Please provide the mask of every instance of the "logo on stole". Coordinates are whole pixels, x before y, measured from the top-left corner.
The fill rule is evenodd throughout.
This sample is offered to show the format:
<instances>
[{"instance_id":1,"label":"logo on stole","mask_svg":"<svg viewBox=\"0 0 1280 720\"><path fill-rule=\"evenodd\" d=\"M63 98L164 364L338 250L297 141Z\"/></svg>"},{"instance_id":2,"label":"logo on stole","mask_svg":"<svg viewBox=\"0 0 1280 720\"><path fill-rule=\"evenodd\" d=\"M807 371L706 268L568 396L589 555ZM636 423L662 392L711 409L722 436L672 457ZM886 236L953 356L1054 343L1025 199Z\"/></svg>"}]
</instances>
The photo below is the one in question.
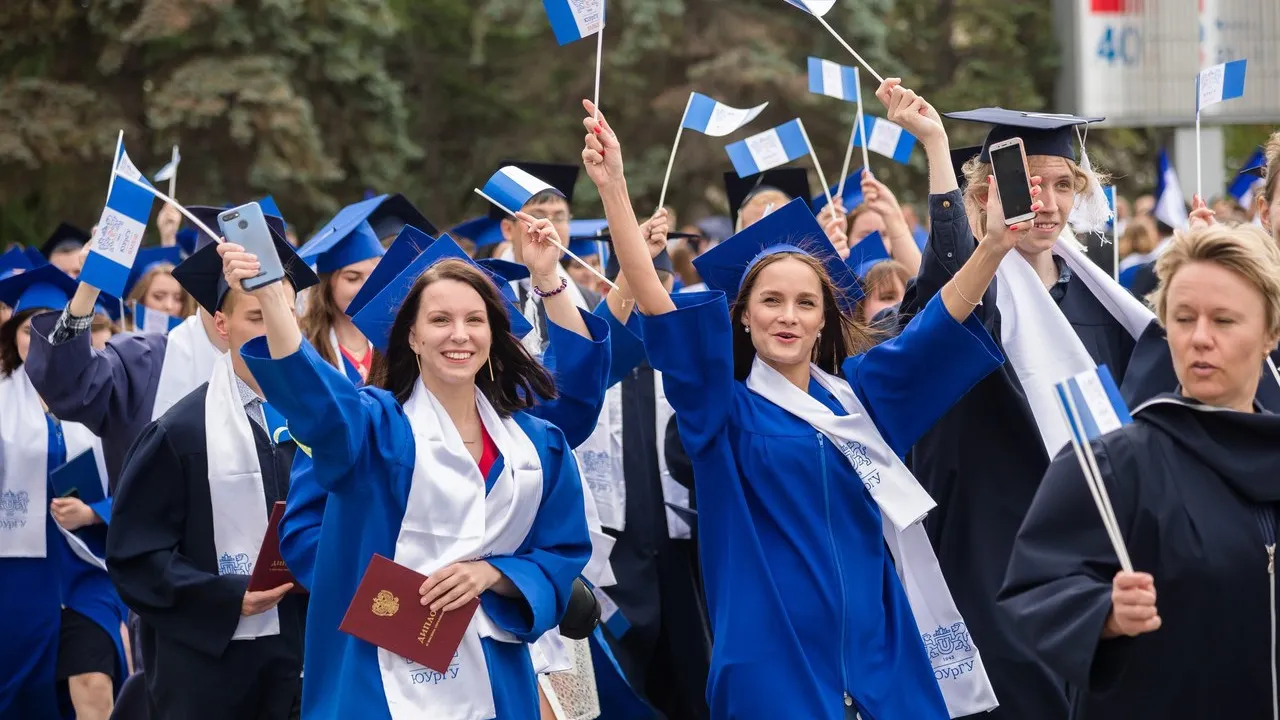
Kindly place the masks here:
<instances>
[{"instance_id":1,"label":"logo on stole","mask_svg":"<svg viewBox=\"0 0 1280 720\"><path fill-rule=\"evenodd\" d=\"M27 514L30 499L27 491L20 491L16 492L8 490L0 492L0 513L7 519L19 514L23 515Z\"/></svg>"},{"instance_id":2,"label":"logo on stole","mask_svg":"<svg viewBox=\"0 0 1280 720\"><path fill-rule=\"evenodd\" d=\"M219 559L219 575L251 575L253 563L245 552L233 556L228 553L224 553Z\"/></svg>"},{"instance_id":3,"label":"logo on stole","mask_svg":"<svg viewBox=\"0 0 1280 720\"><path fill-rule=\"evenodd\" d=\"M879 472L870 458L867 447L862 443L855 441L847 441L839 444L838 448L850 462L855 472L863 482L868 492L880 484L881 480Z\"/></svg>"},{"instance_id":4,"label":"logo on stole","mask_svg":"<svg viewBox=\"0 0 1280 720\"><path fill-rule=\"evenodd\" d=\"M377 593L373 600L372 607L372 612L379 617L392 617L399 611L399 599L388 590L382 590Z\"/></svg>"},{"instance_id":5,"label":"logo on stole","mask_svg":"<svg viewBox=\"0 0 1280 720\"><path fill-rule=\"evenodd\" d=\"M965 623L957 622L948 627L939 627L932 633L922 633L921 637L926 647L930 660L932 661L945 656L960 652L973 652L969 634Z\"/></svg>"},{"instance_id":6,"label":"logo on stole","mask_svg":"<svg viewBox=\"0 0 1280 720\"><path fill-rule=\"evenodd\" d=\"M587 450L577 452L582 475L592 478L608 477L611 470L610 458L607 453Z\"/></svg>"}]
</instances>

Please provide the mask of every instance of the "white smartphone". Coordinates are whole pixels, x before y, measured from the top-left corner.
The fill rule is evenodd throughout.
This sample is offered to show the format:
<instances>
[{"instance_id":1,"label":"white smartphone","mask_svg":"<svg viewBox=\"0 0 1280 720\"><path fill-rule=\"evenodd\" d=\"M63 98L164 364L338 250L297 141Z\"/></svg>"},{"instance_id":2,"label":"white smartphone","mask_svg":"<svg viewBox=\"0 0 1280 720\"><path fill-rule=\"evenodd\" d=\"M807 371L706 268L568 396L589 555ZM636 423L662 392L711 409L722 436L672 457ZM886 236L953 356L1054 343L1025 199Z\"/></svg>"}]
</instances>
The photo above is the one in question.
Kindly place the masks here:
<instances>
[{"instance_id":1,"label":"white smartphone","mask_svg":"<svg viewBox=\"0 0 1280 720\"><path fill-rule=\"evenodd\" d=\"M1035 218L1035 214L1032 210L1032 199L1024 144L1021 138L1012 138L992 145L989 149L989 153L1005 219L1005 225L1008 226Z\"/></svg>"}]
</instances>

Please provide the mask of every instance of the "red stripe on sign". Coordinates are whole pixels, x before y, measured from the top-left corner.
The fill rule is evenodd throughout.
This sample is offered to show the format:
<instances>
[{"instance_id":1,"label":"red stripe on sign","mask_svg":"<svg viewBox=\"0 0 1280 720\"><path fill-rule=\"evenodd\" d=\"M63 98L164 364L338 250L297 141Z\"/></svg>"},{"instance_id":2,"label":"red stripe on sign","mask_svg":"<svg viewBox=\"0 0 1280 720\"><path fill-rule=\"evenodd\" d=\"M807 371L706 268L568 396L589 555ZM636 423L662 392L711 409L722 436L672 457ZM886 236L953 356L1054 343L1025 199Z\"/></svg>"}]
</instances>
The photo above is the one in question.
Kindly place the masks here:
<instances>
[{"instance_id":1,"label":"red stripe on sign","mask_svg":"<svg viewBox=\"0 0 1280 720\"><path fill-rule=\"evenodd\" d=\"M1135 13L1142 12L1143 0L1090 0L1091 4L1091 12L1096 13Z\"/></svg>"}]
</instances>

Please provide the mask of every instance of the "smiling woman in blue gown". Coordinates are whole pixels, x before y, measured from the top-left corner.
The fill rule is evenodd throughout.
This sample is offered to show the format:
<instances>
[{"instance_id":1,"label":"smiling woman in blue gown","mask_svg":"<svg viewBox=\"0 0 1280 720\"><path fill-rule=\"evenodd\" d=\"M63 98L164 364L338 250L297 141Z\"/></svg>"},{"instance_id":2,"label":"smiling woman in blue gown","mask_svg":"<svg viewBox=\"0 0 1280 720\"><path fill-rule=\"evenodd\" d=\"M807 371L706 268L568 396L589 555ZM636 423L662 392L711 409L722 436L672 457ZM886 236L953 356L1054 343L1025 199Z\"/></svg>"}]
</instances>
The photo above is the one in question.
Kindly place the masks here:
<instances>
[{"instance_id":1,"label":"smiling woman in blue gown","mask_svg":"<svg viewBox=\"0 0 1280 720\"><path fill-rule=\"evenodd\" d=\"M985 241L947 287L895 338L857 355L871 343L867 331L850 320L857 285L802 200L784 206L698 259L699 274L715 292L667 295L652 267L627 198L620 148L613 131L589 117L596 109L587 101L585 163L601 193L620 263L636 294L648 358L663 377L695 475L702 565L715 641L707 696L714 718L874 718L878 720L946 718L990 709L996 705L978 654L952 602L920 522L933 504L899 459L913 442L970 387L999 366L1002 358L965 299L981 297L1002 258L1026 229L1014 228Z\"/></svg>"},{"instance_id":2,"label":"smiling woman in blue gown","mask_svg":"<svg viewBox=\"0 0 1280 720\"><path fill-rule=\"evenodd\" d=\"M303 715L316 717L537 719L538 693L528 645L560 622L573 584L591 554L581 482L561 431L524 411L538 399L554 396L554 381L511 334L510 308L491 277L474 265L450 239L441 236L358 314L354 321L369 338L384 338L389 352L376 359L369 386L358 389L303 341L284 301L271 286L259 291L268 333L241 351L270 402L287 418L292 436L312 451L315 480L328 492L308 620ZM337 629L372 555L381 554L428 576L421 598L434 609L449 611L479 596L481 607L466 634L448 679L415 685L413 665ZM257 259L232 245L223 249L229 281L258 274ZM555 248L543 240L534 254L551 262L531 262L535 286L552 299L560 294L544 270L554 262ZM551 231L547 222L527 218L540 238ZM567 327L585 335L586 328L580 315Z\"/></svg>"}]
</instances>

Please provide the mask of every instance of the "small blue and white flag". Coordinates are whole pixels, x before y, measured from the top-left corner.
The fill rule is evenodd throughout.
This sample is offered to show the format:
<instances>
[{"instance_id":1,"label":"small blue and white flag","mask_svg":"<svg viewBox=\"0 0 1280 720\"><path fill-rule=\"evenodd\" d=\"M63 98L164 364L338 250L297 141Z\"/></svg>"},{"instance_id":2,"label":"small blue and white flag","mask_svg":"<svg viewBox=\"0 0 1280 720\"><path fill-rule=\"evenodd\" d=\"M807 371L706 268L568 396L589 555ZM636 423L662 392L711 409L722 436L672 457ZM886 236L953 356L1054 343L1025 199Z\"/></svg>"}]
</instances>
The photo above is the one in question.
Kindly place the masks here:
<instances>
[{"instance_id":1,"label":"small blue and white flag","mask_svg":"<svg viewBox=\"0 0 1280 720\"><path fill-rule=\"evenodd\" d=\"M725 149L739 177L745 178L785 164L804 156L810 152L799 118L774 128L729 145Z\"/></svg>"},{"instance_id":2,"label":"small blue and white flag","mask_svg":"<svg viewBox=\"0 0 1280 720\"><path fill-rule=\"evenodd\" d=\"M181 157L177 146L174 146L172 159L152 176L156 182L162 182L170 180L176 173L181 160Z\"/></svg>"},{"instance_id":3,"label":"small blue and white flag","mask_svg":"<svg viewBox=\"0 0 1280 720\"><path fill-rule=\"evenodd\" d=\"M1133 422L1132 417L1107 366L1102 365L1061 382L1055 385L1059 400L1071 425L1070 429L1079 444L1084 445Z\"/></svg>"},{"instance_id":4,"label":"small blue and white flag","mask_svg":"<svg viewBox=\"0 0 1280 720\"><path fill-rule=\"evenodd\" d=\"M109 295L123 297L133 263L142 240L151 213L154 195L145 188L153 187L131 161L121 144L107 201L90 244L90 249L79 279Z\"/></svg>"},{"instance_id":5,"label":"small blue and white flag","mask_svg":"<svg viewBox=\"0 0 1280 720\"><path fill-rule=\"evenodd\" d=\"M1197 113L1206 107L1228 100L1243 97L1245 90L1246 60L1242 59L1213 66L1202 70L1197 77Z\"/></svg>"},{"instance_id":6,"label":"small blue and white flag","mask_svg":"<svg viewBox=\"0 0 1280 720\"><path fill-rule=\"evenodd\" d=\"M1186 229L1189 225L1189 214L1177 174L1170 162L1167 154L1162 148L1158 157L1156 200L1154 218L1175 229Z\"/></svg>"},{"instance_id":7,"label":"small blue and white flag","mask_svg":"<svg viewBox=\"0 0 1280 720\"><path fill-rule=\"evenodd\" d=\"M519 212L529 200L540 193L550 191L562 196L561 191L524 170L514 166L506 166L494 173L484 186L483 193L490 200L510 212Z\"/></svg>"},{"instance_id":8,"label":"small blue and white flag","mask_svg":"<svg viewBox=\"0 0 1280 720\"><path fill-rule=\"evenodd\" d=\"M557 40L561 46L577 41L595 34L603 28L605 23L605 0L543 0L544 7Z\"/></svg>"},{"instance_id":9,"label":"small blue and white flag","mask_svg":"<svg viewBox=\"0 0 1280 720\"><path fill-rule=\"evenodd\" d=\"M629 630L631 626L616 604L601 588L593 587L592 591L600 605L600 619L601 623L614 639L621 639Z\"/></svg>"},{"instance_id":10,"label":"small blue and white flag","mask_svg":"<svg viewBox=\"0 0 1280 720\"><path fill-rule=\"evenodd\" d=\"M142 303L134 303L133 312L134 327L138 332L167 334L183 322L181 318L175 317L159 311L147 309Z\"/></svg>"},{"instance_id":11,"label":"small blue and white flag","mask_svg":"<svg viewBox=\"0 0 1280 720\"><path fill-rule=\"evenodd\" d=\"M818 17L822 17L834 7L836 0L783 0L791 5Z\"/></svg>"},{"instance_id":12,"label":"small blue and white flag","mask_svg":"<svg viewBox=\"0 0 1280 720\"><path fill-rule=\"evenodd\" d=\"M917 142L916 138L900 126L886 119L864 114L863 133L855 133L854 142L855 147L861 147L864 137L868 149L902 164L908 163Z\"/></svg>"},{"instance_id":13,"label":"small blue and white flag","mask_svg":"<svg viewBox=\"0 0 1280 720\"><path fill-rule=\"evenodd\" d=\"M708 96L694 92L682 123L683 128L691 129L710 136L721 137L732 133L754 120L768 106L767 102L758 106L747 109L734 108L719 102Z\"/></svg>"},{"instance_id":14,"label":"small blue and white flag","mask_svg":"<svg viewBox=\"0 0 1280 720\"><path fill-rule=\"evenodd\" d=\"M808 60L808 68L809 88L811 93L828 96L848 102L857 102L859 76L857 68L841 65L828 60L810 56Z\"/></svg>"},{"instance_id":15,"label":"small blue and white flag","mask_svg":"<svg viewBox=\"0 0 1280 720\"><path fill-rule=\"evenodd\" d=\"M1227 194L1233 198L1245 209L1252 211L1256 189L1264 182L1266 160L1263 148L1257 148L1244 164L1239 173L1227 189ZM1257 174L1258 167L1264 170L1263 174Z\"/></svg>"}]
</instances>

